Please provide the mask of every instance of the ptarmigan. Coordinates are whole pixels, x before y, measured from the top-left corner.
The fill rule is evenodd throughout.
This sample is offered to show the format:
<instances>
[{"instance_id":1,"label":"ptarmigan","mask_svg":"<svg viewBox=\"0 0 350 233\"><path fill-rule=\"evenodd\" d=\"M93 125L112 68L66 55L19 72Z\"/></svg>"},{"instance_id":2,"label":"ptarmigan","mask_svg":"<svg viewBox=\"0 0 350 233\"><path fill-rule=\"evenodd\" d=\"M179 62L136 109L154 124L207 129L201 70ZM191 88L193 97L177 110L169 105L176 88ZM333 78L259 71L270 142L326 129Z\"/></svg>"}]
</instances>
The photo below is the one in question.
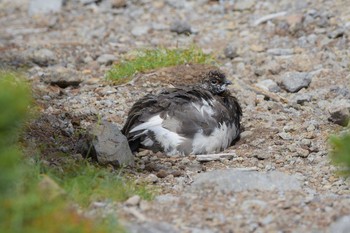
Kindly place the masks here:
<instances>
[{"instance_id":1,"label":"ptarmigan","mask_svg":"<svg viewBox=\"0 0 350 233\"><path fill-rule=\"evenodd\" d=\"M219 71L214 70L207 73L198 84L191 87L181 87L168 89L163 91L156 95L152 94L148 94L136 102L132 107L122 131L127 138L132 151L135 152L142 148L149 149L155 152L161 151L170 156L175 155L204 154L220 152L230 146L240 136L240 122L242 115L242 110L236 98L232 95L226 86L232 83L227 80L224 74Z\"/></svg>"}]
</instances>

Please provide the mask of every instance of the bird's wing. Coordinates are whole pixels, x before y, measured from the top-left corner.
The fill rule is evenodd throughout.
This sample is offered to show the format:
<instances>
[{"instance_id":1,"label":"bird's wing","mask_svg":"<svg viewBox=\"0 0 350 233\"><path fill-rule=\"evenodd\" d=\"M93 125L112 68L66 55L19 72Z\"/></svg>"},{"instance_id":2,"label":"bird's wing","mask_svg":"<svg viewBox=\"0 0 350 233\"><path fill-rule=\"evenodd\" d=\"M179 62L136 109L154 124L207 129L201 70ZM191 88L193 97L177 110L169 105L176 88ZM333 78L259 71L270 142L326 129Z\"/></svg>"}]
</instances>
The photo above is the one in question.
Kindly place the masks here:
<instances>
[{"instance_id":1,"label":"bird's wing","mask_svg":"<svg viewBox=\"0 0 350 233\"><path fill-rule=\"evenodd\" d=\"M190 89L172 89L161 92L159 95L148 95L138 101L132 108L129 113L129 116L123 130L124 134L132 133L134 137L136 131L144 130L157 125L185 137L191 137L200 130L202 130L204 134L210 134L212 130L218 123L213 116L224 113L223 107L208 91L204 91L199 89L192 88Z\"/></svg>"}]
</instances>

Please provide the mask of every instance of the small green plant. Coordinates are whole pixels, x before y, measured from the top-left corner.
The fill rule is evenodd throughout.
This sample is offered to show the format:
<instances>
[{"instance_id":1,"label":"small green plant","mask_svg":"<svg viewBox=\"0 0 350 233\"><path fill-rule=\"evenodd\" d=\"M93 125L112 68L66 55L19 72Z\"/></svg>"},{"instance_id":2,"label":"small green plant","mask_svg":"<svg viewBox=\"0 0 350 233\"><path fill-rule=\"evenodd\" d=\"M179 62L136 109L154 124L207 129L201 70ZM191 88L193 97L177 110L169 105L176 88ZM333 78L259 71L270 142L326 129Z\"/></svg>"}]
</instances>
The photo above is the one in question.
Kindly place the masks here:
<instances>
[{"instance_id":1,"label":"small green plant","mask_svg":"<svg viewBox=\"0 0 350 233\"><path fill-rule=\"evenodd\" d=\"M150 200L153 195L144 185L136 185L131 180L127 180L117 173L119 171L112 171L108 169L86 161L80 161L68 160L65 165L64 165L58 169L49 168L48 173L67 193L68 196L75 202L80 204L81 206L86 207L94 201L101 201L105 200L122 201L133 195L137 194L145 200Z\"/></svg>"},{"instance_id":2,"label":"small green plant","mask_svg":"<svg viewBox=\"0 0 350 233\"><path fill-rule=\"evenodd\" d=\"M334 163L340 167L339 171L341 175L350 176L350 133L348 132L340 136L333 136L330 138L330 142L332 147L331 158Z\"/></svg>"},{"instance_id":3,"label":"small green plant","mask_svg":"<svg viewBox=\"0 0 350 233\"><path fill-rule=\"evenodd\" d=\"M122 201L133 195L138 194L145 199L150 199L152 196L145 186L137 186L120 175L110 171L106 168L99 167L84 161L67 160L62 166L52 167L43 163L39 159L24 157L18 144L18 139L24 124L27 120L31 107L31 101L29 88L21 79L18 74L4 71L0 71L0 191L0 226L1 232L12 233L22 232L35 233L54 233L59 232L90 233L125 232L117 220L116 215L111 215L106 218L88 218L79 213L72 203L77 203L84 207L88 206L91 202L101 200Z\"/></svg>"},{"instance_id":4,"label":"small green plant","mask_svg":"<svg viewBox=\"0 0 350 233\"><path fill-rule=\"evenodd\" d=\"M15 144L18 138L21 126L24 123L28 116L28 107L30 103L30 95L28 86L24 84L22 80L14 73L0 70L0 144L0 195L8 195L12 188L14 180L16 180L21 170L18 166L20 153Z\"/></svg>"},{"instance_id":5,"label":"small green plant","mask_svg":"<svg viewBox=\"0 0 350 233\"><path fill-rule=\"evenodd\" d=\"M206 54L200 49L194 46L187 49L169 49L163 48L142 50L137 52L128 59L123 60L112 68L107 74L107 78L112 81L116 84L120 84L129 81L131 77L135 74L139 72L143 72L154 69L164 67L174 66L176 65L193 63L202 64L215 63L214 59L210 55Z\"/></svg>"}]
</instances>

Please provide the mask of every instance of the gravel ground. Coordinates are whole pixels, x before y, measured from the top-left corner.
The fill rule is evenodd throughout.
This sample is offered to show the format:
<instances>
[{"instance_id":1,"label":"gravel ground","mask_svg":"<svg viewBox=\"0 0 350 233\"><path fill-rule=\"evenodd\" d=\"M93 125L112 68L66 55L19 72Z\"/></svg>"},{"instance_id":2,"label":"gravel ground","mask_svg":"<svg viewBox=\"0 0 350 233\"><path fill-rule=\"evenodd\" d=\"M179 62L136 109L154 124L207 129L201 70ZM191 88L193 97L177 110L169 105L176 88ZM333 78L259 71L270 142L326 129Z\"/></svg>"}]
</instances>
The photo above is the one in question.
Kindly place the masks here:
<instances>
[{"instance_id":1,"label":"gravel ground","mask_svg":"<svg viewBox=\"0 0 350 233\"><path fill-rule=\"evenodd\" d=\"M25 1L2 0L0 4L0 66L22 69L33 85L35 96L44 116L57 116L60 120L56 127L64 128L67 135L72 134L75 126L86 128L98 119L109 120L121 127L132 103L145 94L196 77L211 67L198 65L164 68L137 75L134 81L124 85L114 86L104 80L104 75L111 65L119 61L125 53L142 48L163 47L171 48L188 46L195 44L217 57L222 69L234 83L231 90L238 98L244 110L243 123L245 130L239 143L225 151L226 155L213 161L202 162L196 156L167 158L163 155L143 151L136 155L136 168L133 175L141 182L148 182L160 192L154 201L146 202L135 197L122 204L92 206L89 214L94 215L116 210L131 232L349 232L350 200L349 180L337 176L328 156L328 136L344 129L350 108L349 74L350 54L349 48L350 8L347 0L281 1L274 0L218 1L202 0L198 1L172 0L159 1L139 0L130 1L114 0L91 1L85 0L51 1L48 7L39 0Z\"/></svg>"}]
</instances>

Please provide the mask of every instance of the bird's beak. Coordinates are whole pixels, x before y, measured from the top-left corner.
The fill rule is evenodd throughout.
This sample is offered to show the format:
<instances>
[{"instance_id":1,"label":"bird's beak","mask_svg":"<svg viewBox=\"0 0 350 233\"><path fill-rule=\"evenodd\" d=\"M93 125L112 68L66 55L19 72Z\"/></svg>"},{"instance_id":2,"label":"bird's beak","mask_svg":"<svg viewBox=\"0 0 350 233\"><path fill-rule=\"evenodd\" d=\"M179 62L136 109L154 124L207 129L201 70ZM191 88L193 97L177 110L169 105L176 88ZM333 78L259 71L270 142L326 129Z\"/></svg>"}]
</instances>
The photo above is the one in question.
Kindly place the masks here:
<instances>
[{"instance_id":1,"label":"bird's beak","mask_svg":"<svg viewBox=\"0 0 350 233\"><path fill-rule=\"evenodd\" d=\"M226 85L231 85L233 83L231 81L227 80L225 82Z\"/></svg>"}]
</instances>

